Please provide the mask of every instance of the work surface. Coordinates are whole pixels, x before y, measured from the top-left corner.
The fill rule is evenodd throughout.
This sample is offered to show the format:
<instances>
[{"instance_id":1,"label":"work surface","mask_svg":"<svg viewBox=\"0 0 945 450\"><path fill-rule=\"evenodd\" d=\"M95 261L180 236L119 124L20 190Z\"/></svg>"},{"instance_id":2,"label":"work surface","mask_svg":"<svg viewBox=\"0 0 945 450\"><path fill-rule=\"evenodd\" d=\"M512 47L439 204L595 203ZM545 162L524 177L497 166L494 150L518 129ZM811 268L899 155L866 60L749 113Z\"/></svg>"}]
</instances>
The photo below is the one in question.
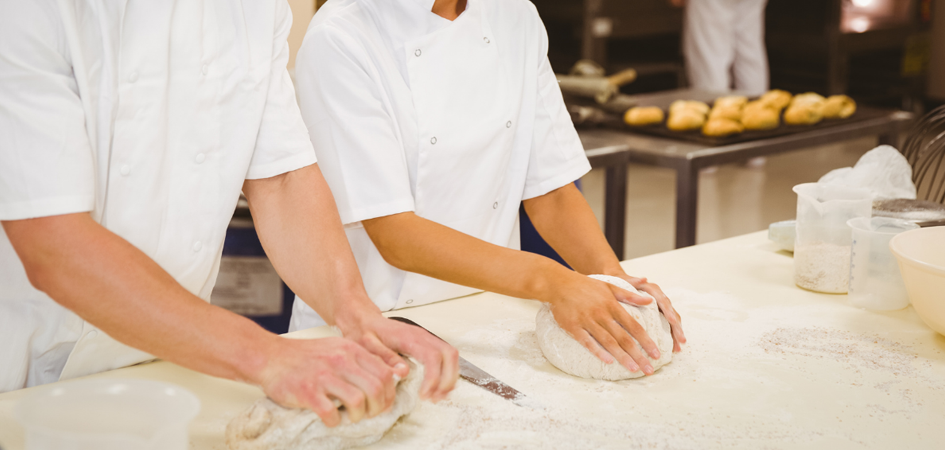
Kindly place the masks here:
<instances>
[{"instance_id":1,"label":"work surface","mask_svg":"<svg viewBox=\"0 0 945 450\"><path fill-rule=\"evenodd\" d=\"M564 449L595 448L878 448L945 448L945 339L922 324L911 307L892 313L872 313L851 307L845 295L816 294L794 287L792 257L768 243L763 232L624 262L629 274L646 275L666 289L683 317L689 344L669 364L650 377L619 382L574 379L545 362L534 338L534 318L539 304L488 293L396 312L416 321L454 345L471 362L523 392L535 406L522 408L462 380L447 400L436 405L425 403L371 448L560 448ZM97 375L101 377L149 378L180 384L201 397L202 410L192 427L192 450L224 449L222 433L228 420L263 395L258 389L197 374L162 361ZM0 395L0 442L6 450L20 450L23 445L22 431L12 420L12 408L28 390ZM320 337L332 333L326 328L298 332L298 337Z\"/></svg>"}]
</instances>

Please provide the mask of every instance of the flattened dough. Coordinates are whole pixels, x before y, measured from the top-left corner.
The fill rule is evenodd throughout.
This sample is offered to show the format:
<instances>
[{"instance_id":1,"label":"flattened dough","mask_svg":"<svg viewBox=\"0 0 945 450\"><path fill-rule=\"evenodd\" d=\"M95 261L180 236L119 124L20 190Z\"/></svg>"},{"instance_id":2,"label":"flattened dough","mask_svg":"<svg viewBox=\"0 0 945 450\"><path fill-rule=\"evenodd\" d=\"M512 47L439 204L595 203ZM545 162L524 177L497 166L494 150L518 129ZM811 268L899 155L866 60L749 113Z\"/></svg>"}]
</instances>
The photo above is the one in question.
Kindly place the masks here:
<instances>
[{"instance_id":1,"label":"flattened dough","mask_svg":"<svg viewBox=\"0 0 945 450\"><path fill-rule=\"evenodd\" d=\"M413 411L419 401L419 392L423 378L423 366L407 357L410 368L408 376L397 385L395 402L390 410L373 417L352 424L343 410L341 424L333 428L326 427L314 412L302 409L289 409L276 404L268 398L262 399L232 420L226 428L226 445L229 450L338 450L368 445L377 442L403 416Z\"/></svg>"},{"instance_id":2,"label":"flattened dough","mask_svg":"<svg viewBox=\"0 0 945 450\"><path fill-rule=\"evenodd\" d=\"M559 326L555 320L547 302L539 311L536 317L536 331L538 343L547 360L562 371L580 377L615 381L645 376L642 370L631 372L618 363L606 364L600 360ZM647 305L637 306L622 304L629 314L643 326L660 351L660 358L656 360L648 357L655 371L672 360L673 341L669 324L660 312L655 301ZM592 278L609 283L626 290L648 296L648 294L639 292L623 279L604 275L591 275ZM642 354L646 354L636 343Z\"/></svg>"}]
</instances>

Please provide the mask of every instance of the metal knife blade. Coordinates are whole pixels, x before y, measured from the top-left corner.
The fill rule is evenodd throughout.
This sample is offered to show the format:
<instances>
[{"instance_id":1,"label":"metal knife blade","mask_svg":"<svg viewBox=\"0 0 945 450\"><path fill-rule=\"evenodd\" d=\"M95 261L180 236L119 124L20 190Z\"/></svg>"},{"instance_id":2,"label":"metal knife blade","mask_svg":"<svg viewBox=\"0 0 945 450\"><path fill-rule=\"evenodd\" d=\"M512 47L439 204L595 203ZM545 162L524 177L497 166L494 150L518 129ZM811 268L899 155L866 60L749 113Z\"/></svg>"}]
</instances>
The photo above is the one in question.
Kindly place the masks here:
<instances>
[{"instance_id":1,"label":"metal knife blade","mask_svg":"<svg viewBox=\"0 0 945 450\"><path fill-rule=\"evenodd\" d=\"M521 406L527 406L524 402L526 398L525 395L474 365L467 360L460 356L459 359L459 373L460 377L479 387L511 401L515 404ZM401 317L394 316L388 318L421 328L437 338L442 339L423 327L409 319Z\"/></svg>"}]
</instances>

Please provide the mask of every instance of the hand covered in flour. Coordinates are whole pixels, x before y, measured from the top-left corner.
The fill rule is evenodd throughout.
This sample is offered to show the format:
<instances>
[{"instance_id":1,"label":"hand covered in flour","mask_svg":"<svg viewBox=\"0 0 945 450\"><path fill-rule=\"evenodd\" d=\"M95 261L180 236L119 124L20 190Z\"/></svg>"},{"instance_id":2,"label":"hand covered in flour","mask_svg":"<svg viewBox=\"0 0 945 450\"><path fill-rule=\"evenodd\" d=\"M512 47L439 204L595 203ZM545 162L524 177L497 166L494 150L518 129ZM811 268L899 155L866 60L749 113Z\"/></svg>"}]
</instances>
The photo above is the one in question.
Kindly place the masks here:
<instances>
[{"instance_id":1,"label":"hand covered in flour","mask_svg":"<svg viewBox=\"0 0 945 450\"><path fill-rule=\"evenodd\" d=\"M617 361L633 373L641 370L647 375L653 374L654 370L648 359L639 350L634 340L654 359L658 359L660 355L657 346L644 329L618 302L645 306L654 300L648 297L626 291L610 284L570 271L551 288L552 293L542 299L551 303L551 311L559 325L563 329L601 360L609 364Z\"/></svg>"},{"instance_id":2,"label":"hand covered in flour","mask_svg":"<svg viewBox=\"0 0 945 450\"><path fill-rule=\"evenodd\" d=\"M396 370L405 372L397 375L405 377L407 364L397 353L409 355L422 363L426 369L420 391L421 398L437 402L445 398L453 389L458 379L458 353L456 349L423 329L385 318L379 314L363 317L356 326L343 326L342 331L345 336L354 340L379 357Z\"/></svg>"},{"instance_id":3,"label":"hand covered in flour","mask_svg":"<svg viewBox=\"0 0 945 450\"><path fill-rule=\"evenodd\" d=\"M269 358L263 369L250 381L260 385L268 396L277 403L290 408L306 408L316 413L328 427L340 424L340 415L334 400L340 401L352 422L357 422L366 416L373 417L388 409L395 399L394 369L379 357L352 340L344 338L332 338L297 340L276 337L276 341L269 352ZM406 376L406 365L401 369Z\"/></svg>"},{"instance_id":4,"label":"hand covered in flour","mask_svg":"<svg viewBox=\"0 0 945 450\"><path fill-rule=\"evenodd\" d=\"M644 277L631 277L621 270L612 275L623 279L630 283L633 287L650 295L656 300L660 310L669 323L671 327L674 343L673 352L681 352L681 344L686 343L686 338L681 325L681 318L677 311L674 309L670 300L657 284L651 283Z\"/></svg>"}]
</instances>

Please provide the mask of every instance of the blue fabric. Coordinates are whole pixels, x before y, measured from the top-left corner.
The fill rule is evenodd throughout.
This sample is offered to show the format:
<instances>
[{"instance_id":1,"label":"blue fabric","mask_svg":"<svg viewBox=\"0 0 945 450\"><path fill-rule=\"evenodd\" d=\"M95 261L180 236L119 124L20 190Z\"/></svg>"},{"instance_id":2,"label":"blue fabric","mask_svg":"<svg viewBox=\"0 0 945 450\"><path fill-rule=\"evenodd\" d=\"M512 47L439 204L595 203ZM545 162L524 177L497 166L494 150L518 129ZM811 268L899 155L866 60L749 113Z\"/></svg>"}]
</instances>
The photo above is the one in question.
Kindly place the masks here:
<instances>
[{"instance_id":1,"label":"blue fabric","mask_svg":"<svg viewBox=\"0 0 945 450\"><path fill-rule=\"evenodd\" d=\"M525 211L524 206L520 206L520 226L521 248L522 250L548 257L569 268L571 268L540 235L531 222ZM574 181L579 190L581 189L580 180Z\"/></svg>"}]
</instances>

